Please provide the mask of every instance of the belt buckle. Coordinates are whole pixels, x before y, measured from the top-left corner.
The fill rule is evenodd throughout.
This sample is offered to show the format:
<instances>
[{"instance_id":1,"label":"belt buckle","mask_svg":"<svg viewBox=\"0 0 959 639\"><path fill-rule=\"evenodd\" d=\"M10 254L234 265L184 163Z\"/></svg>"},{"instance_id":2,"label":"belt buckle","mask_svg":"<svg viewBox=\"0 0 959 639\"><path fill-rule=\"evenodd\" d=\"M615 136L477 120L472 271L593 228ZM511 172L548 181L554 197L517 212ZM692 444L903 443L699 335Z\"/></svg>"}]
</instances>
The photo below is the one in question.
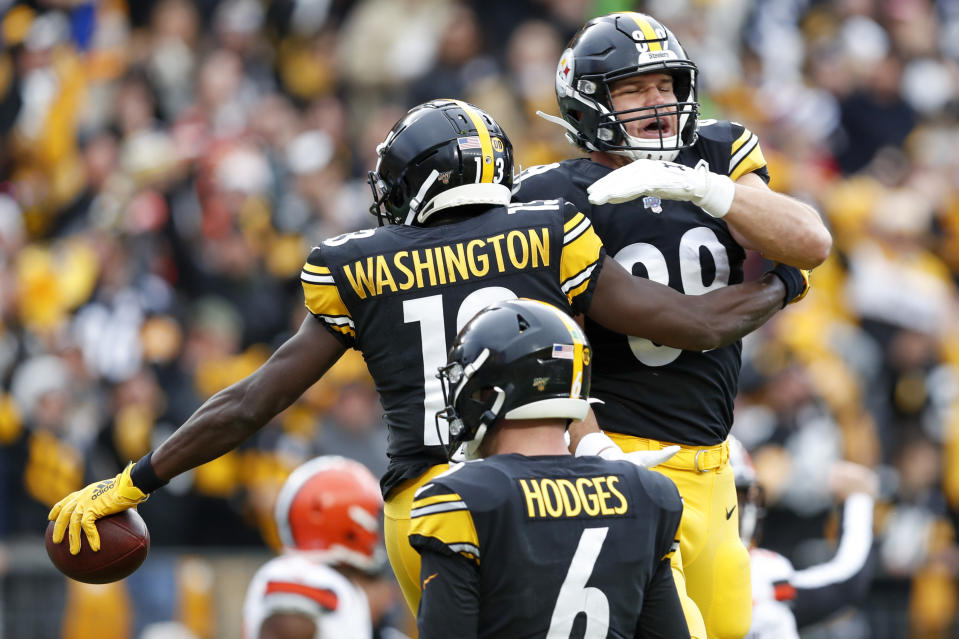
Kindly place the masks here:
<instances>
[{"instance_id":1,"label":"belt buckle","mask_svg":"<svg viewBox=\"0 0 959 639\"><path fill-rule=\"evenodd\" d=\"M711 469L704 469L700 468L699 459L702 453L707 451L704 449L700 449L695 452L694 458L694 467L697 472L702 473L708 473Z\"/></svg>"}]
</instances>

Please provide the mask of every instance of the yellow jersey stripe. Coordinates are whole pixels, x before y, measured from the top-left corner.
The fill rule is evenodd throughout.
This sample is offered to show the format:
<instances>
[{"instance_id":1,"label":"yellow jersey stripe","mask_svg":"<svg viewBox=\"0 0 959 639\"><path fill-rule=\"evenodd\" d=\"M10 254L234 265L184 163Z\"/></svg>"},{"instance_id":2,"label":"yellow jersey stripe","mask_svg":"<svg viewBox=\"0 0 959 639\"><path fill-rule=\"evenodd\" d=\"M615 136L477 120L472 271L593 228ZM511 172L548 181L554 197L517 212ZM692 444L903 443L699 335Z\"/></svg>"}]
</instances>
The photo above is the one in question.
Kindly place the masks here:
<instances>
[{"instance_id":1,"label":"yellow jersey stripe","mask_svg":"<svg viewBox=\"0 0 959 639\"><path fill-rule=\"evenodd\" d=\"M730 165L729 176L734 182L747 173L751 172L766 166L767 164L757 138L753 136L755 143L753 147L734 165Z\"/></svg>"},{"instance_id":2,"label":"yellow jersey stripe","mask_svg":"<svg viewBox=\"0 0 959 639\"><path fill-rule=\"evenodd\" d=\"M567 291L566 295L570 302L572 304L576 297L585 292L587 289L591 280L588 278L583 281L583 282Z\"/></svg>"},{"instance_id":3,"label":"yellow jersey stripe","mask_svg":"<svg viewBox=\"0 0 959 639\"><path fill-rule=\"evenodd\" d=\"M735 156L744 143L753 135L751 131L747 129L744 129L743 133L737 140L733 142L730 152L731 156Z\"/></svg>"},{"instance_id":4,"label":"yellow jersey stripe","mask_svg":"<svg viewBox=\"0 0 959 639\"><path fill-rule=\"evenodd\" d=\"M628 14L636 23L645 38L648 41L649 51L662 51L662 46L659 36L655 32L651 24L640 16L640 14L629 12Z\"/></svg>"},{"instance_id":5,"label":"yellow jersey stripe","mask_svg":"<svg viewBox=\"0 0 959 639\"><path fill-rule=\"evenodd\" d=\"M574 239L563 246L560 267L560 284L565 284L596 264L599 259L603 245L591 225ZM578 286L578 281L572 285Z\"/></svg>"},{"instance_id":6,"label":"yellow jersey stripe","mask_svg":"<svg viewBox=\"0 0 959 639\"><path fill-rule=\"evenodd\" d=\"M453 550L478 561L479 546L478 537L470 510L458 510L435 513L410 519L410 534L435 539Z\"/></svg>"},{"instance_id":7,"label":"yellow jersey stripe","mask_svg":"<svg viewBox=\"0 0 959 639\"><path fill-rule=\"evenodd\" d=\"M449 502L461 500L461 497L455 493L450 493L444 494L430 496L414 500L410 509L414 509L439 503Z\"/></svg>"},{"instance_id":8,"label":"yellow jersey stripe","mask_svg":"<svg viewBox=\"0 0 959 639\"><path fill-rule=\"evenodd\" d=\"M305 303L310 312L317 315L342 316L352 318L335 285L325 284L314 284L301 280L305 297Z\"/></svg>"},{"instance_id":9,"label":"yellow jersey stripe","mask_svg":"<svg viewBox=\"0 0 959 639\"><path fill-rule=\"evenodd\" d=\"M328 267L315 265L308 262L303 265L303 270L315 274L326 275L330 274L330 270Z\"/></svg>"},{"instance_id":10,"label":"yellow jersey stripe","mask_svg":"<svg viewBox=\"0 0 959 639\"><path fill-rule=\"evenodd\" d=\"M586 216L581 212L577 212L574 216L564 223L564 233L567 233L578 225L582 220Z\"/></svg>"},{"instance_id":11,"label":"yellow jersey stripe","mask_svg":"<svg viewBox=\"0 0 959 639\"><path fill-rule=\"evenodd\" d=\"M333 330L343 334L351 337L355 337L355 329L348 325L337 325L327 322L326 324Z\"/></svg>"},{"instance_id":12,"label":"yellow jersey stripe","mask_svg":"<svg viewBox=\"0 0 959 639\"><path fill-rule=\"evenodd\" d=\"M494 166L492 143L489 131L481 115L467 103L457 100L452 100L468 115L477 131L480 142L482 155L482 169L480 183L492 183Z\"/></svg>"}]
</instances>

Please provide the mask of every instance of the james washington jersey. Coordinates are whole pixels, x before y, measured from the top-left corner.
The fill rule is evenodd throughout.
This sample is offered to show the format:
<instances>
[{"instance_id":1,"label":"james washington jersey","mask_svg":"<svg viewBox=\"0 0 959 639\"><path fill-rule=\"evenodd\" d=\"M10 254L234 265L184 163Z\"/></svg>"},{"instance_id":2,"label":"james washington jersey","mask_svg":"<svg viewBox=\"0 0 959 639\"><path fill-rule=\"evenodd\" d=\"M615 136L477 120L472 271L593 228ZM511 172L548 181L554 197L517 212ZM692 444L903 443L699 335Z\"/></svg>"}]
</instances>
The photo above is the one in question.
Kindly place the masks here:
<instances>
[{"instance_id":1,"label":"james washington jersey","mask_svg":"<svg viewBox=\"0 0 959 639\"><path fill-rule=\"evenodd\" d=\"M591 394L607 402L593 407L604 430L688 445L714 445L724 441L732 425L733 405L741 363L741 342L705 352L684 351L647 340L614 333L587 319L586 329L595 353ZM744 250L734 239L724 221L710 216L691 203L644 196L621 204L590 205L586 188L612 170L585 157L532 168L521 174L513 195L516 200L544 197L563 197L588 215L610 255L635 275L666 284L682 293L696 295L743 280ZM752 171L768 182L768 174L757 137L739 123L703 120L700 125L698 142L680 152L675 162L691 167L706 163L710 171L736 179Z\"/></svg>"},{"instance_id":2,"label":"james washington jersey","mask_svg":"<svg viewBox=\"0 0 959 639\"><path fill-rule=\"evenodd\" d=\"M677 489L669 479L626 462L609 462L596 457L536 456L509 454L454 466L419 489L411 510L410 543L421 552L423 593L417 621L421 638L569 637L575 626L581 629L572 635L592 638L689 637L669 565L683 508Z\"/></svg>"},{"instance_id":3,"label":"james washington jersey","mask_svg":"<svg viewBox=\"0 0 959 639\"><path fill-rule=\"evenodd\" d=\"M431 465L446 463L446 432L437 426L436 413L444 407L441 385L436 373L446 362L448 348L458 331L481 309L494 302L521 297L546 301L574 315L587 311L605 252L588 219L566 202L552 200L492 208L481 215L455 223L432 227L392 225L355 232L329 239L312 250L301 274L307 307L341 342L362 352L381 398L389 430L389 468L380 481L385 497L398 482L421 475Z\"/></svg>"},{"instance_id":4,"label":"james washington jersey","mask_svg":"<svg viewBox=\"0 0 959 639\"><path fill-rule=\"evenodd\" d=\"M248 588L243 609L243 639L258 639L263 622L276 613L291 613L304 615L314 620L317 627L316 637L347 637L361 639L373 637L373 632L368 601L364 591L331 567L314 562L300 554L288 554L270 560L256 572Z\"/></svg>"}]
</instances>

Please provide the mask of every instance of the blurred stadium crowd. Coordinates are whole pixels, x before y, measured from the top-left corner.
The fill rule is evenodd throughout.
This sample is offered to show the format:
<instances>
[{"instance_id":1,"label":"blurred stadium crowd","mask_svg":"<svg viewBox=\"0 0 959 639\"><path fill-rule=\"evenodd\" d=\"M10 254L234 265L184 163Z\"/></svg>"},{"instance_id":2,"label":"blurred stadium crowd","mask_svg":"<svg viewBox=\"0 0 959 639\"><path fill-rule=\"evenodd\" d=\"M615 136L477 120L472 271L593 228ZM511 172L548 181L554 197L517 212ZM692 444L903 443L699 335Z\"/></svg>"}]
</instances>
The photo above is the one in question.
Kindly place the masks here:
<instances>
[{"instance_id":1,"label":"blurred stadium crowd","mask_svg":"<svg viewBox=\"0 0 959 639\"><path fill-rule=\"evenodd\" d=\"M410 105L435 97L459 97L490 111L506 127L523 168L576 154L556 127L534 116L537 109L556 114L553 76L566 41L587 18L619 9L644 10L669 25L699 65L704 114L746 123L760 138L775 188L813 203L825 216L836 241L832 257L813 274L813 292L746 341L735 432L752 452L768 499L764 542L804 565L822 559L835 509L826 481L830 461L845 458L879 469L883 485L877 517L877 577L909 583L900 603L914 637L951 632L957 612L959 491L959 3L955 0L512 0L506 3L475 0L0 0L0 485L0 576L5 542L40 538L48 508L60 497L137 459L182 422L204 398L253 371L305 315L297 274L311 246L324 238L373 225L365 173L374 166L375 146ZM385 428L362 359L351 357L243 448L177 479L142 506L155 546L275 546L271 509L276 490L293 467L319 453L356 457L378 475L385 467ZM862 616L845 619L844 638L863 629Z\"/></svg>"}]
</instances>

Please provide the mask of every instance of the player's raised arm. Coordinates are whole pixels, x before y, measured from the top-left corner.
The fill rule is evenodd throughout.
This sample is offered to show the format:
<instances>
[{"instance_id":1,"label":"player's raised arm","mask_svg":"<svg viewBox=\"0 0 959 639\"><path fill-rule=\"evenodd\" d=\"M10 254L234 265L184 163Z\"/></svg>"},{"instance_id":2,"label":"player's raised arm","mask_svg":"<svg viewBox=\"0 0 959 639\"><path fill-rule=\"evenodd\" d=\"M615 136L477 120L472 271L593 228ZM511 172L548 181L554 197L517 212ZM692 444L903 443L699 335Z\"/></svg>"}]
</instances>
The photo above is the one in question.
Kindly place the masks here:
<instances>
[{"instance_id":1,"label":"player's raised arm","mask_svg":"<svg viewBox=\"0 0 959 639\"><path fill-rule=\"evenodd\" d=\"M324 374L339 358L347 348L311 316L307 316L296 334L284 343L263 366L247 377L211 397L172 435L157 448L134 465L130 465L114 479L95 483L69 495L55 505L48 518L56 521L53 540L59 544L69 528L70 553L77 554L80 549L80 529L84 531L93 550L100 550L99 538L94 521L107 515L127 509L145 500L148 494L180 473L212 460L233 449L289 405Z\"/></svg>"},{"instance_id":2,"label":"player's raised arm","mask_svg":"<svg viewBox=\"0 0 959 639\"><path fill-rule=\"evenodd\" d=\"M622 334L642 336L657 343L687 350L708 350L728 344L756 329L787 304L801 298L808 288L807 276L803 271L780 264L757 281L724 287L702 295L684 295L664 285L642 278L633 277L613 259L606 257L587 315L606 328Z\"/></svg>"},{"instance_id":3,"label":"player's raised arm","mask_svg":"<svg viewBox=\"0 0 959 639\"><path fill-rule=\"evenodd\" d=\"M151 462L156 475L164 482L185 471L212 460L233 449L292 403L324 374L347 349L312 316L307 316L296 334L279 347L266 363L249 376L219 392L208 400L172 435L153 452Z\"/></svg>"}]
</instances>

